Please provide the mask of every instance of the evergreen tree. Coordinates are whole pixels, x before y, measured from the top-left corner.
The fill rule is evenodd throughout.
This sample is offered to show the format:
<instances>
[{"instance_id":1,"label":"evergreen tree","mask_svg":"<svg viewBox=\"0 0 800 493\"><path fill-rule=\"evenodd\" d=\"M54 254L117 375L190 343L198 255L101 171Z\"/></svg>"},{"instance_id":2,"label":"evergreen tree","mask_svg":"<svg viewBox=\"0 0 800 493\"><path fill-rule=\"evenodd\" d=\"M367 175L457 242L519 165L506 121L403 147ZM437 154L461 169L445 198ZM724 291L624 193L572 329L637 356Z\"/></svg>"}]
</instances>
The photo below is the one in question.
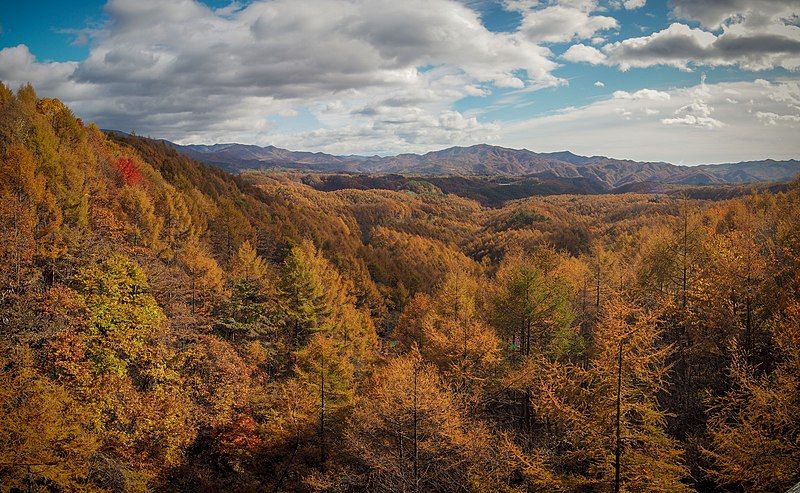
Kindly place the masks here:
<instances>
[{"instance_id":1,"label":"evergreen tree","mask_svg":"<svg viewBox=\"0 0 800 493\"><path fill-rule=\"evenodd\" d=\"M493 300L493 309L492 322L501 334L508 338L512 346L522 357L535 353L558 357L573 351L578 343L569 328L573 318L573 314L569 302L569 290L565 282L553 276L546 276L530 261L516 256L506 260L497 273L496 278L498 288Z\"/></svg>"},{"instance_id":2,"label":"evergreen tree","mask_svg":"<svg viewBox=\"0 0 800 493\"><path fill-rule=\"evenodd\" d=\"M290 333L291 346L297 348L305 344L310 334L320 329L320 325L327 314L324 302L324 287L318 274L312 267L313 256L316 251L311 244L292 246L281 265L280 276L278 286L281 308L284 314L285 322Z\"/></svg>"}]
</instances>

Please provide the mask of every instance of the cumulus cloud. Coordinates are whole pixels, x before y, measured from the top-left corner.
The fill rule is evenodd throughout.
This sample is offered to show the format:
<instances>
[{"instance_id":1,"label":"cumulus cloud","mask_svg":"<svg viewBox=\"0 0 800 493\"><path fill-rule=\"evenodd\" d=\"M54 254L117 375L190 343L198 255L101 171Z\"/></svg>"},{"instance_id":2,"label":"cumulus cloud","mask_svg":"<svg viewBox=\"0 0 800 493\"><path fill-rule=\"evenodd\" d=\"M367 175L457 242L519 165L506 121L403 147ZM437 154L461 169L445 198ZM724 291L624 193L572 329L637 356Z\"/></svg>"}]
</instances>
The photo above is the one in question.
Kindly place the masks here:
<instances>
[{"instance_id":1,"label":"cumulus cloud","mask_svg":"<svg viewBox=\"0 0 800 493\"><path fill-rule=\"evenodd\" d=\"M623 8L627 10L634 10L645 6L647 0L613 0L609 2L610 6L617 9Z\"/></svg>"},{"instance_id":2,"label":"cumulus cloud","mask_svg":"<svg viewBox=\"0 0 800 493\"><path fill-rule=\"evenodd\" d=\"M724 28L723 33L719 35L675 22L665 29L648 36L627 39L603 46L607 64L618 65L623 71L633 67L648 67L656 65L666 65L689 71L690 65L723 66L738 66L746 70L761 70L779 67L794 70L800 67L800 28L789 26L765 32L751 32L740 25L734 25Z\"/></svg>"},{"instance_id":3,"label":"cumulus cloud","mask_svg":"<svg viewBox=\"0 0 800 493\"><path fill-rule=\"evenodd\" d=\"M789 79L760 83L743 81L712 84L702 82L694 86L653 92L669 94L669 98L611 97L582 107L569 108L504 127L503 136L497 143L511 147L525 147L539 151L556 151L566 149L585 155L603 155L647 161L665 161L688 164L731 162L768 157L779 159L796 159L800 154L800 142L797 138L800 114L783 95L795 93L798 83ZM732 93L748 104L733 104L726 101ZM685 120L681 122L663 123L663 119ZM712 118L715 123L702 118Z\"/></svg>"},{"instance_id":4,"label":"cumulus cloud","mask_svg":"<svg viewBox=\"0 0 800 493\"><path fill-rule=\"evenodd\" d=\"M565 60L575 63L582 62L588 63L593 65L597 65L606 63L607 58L605 54L593 47L582 44L576 44L571 46L560 56Z\"/></svg>"},{"instance_id":5,"label":"cumulus cloud","mask_svg":"<svg viewBox=\"0 0 800 493\"><path fill-rule=\"evenodd\" d=\"M780 84L775 84L763 79L758 79L754 82L768 90L769 98L778 103L785 103L789 109L800 113L800 83L793 81Z\"/></svg>"},{"instance_id":6,"label":"cumulus cloud","mask_svg":"<svg viewBox=\"0 0 800 493\"><path fill-rule=\"evenodd\" d=\"M623 5L625 9L627 9L631 10L640 8L645 6L646 2L646 0L623 0Z\"/></svg>"},{"instance_id":7,"label":"cumulus cloud","mask_svg":"<svg viewBox=\"0 0 800 493\"><path fill-rule=\"evenodd\" d=\"M773 23L775 19L788 19L797 14L798 9L797 0L706 0L702 1L692 0L672 0L671 4L673 13L680 18L697 21L708 28L717 29L730 20L735 19L739 22L746 20L753 22L757 17L759 22Z\"/></svg>"},{"instance_id":8,"label":"cumulus cloud","mask_svg":"<svg viewBox=\"0 0 800 493\"><path fill-rule=\"evenodd\" d=\"M800 27L797 22L800 11L800 3L795 0L674 0L670 3L674 17L700 23L701 28L693 28L683 23L674 23L667 28L647 36L628 39L605 45L602 50L608 57L607 63L619 65L621 69L626 70L631 67L647 67L655 65L666 65L688 70L691 65L722 66L738 66L746 70L763 70L778 67L793 70L800 68Z\"/></svg>"},{"instance_id":9,"label":"cumulus cloud","mask_svg":"<svg viewBox=\"0 0 800 493\"><path fill-rule=\"evenodd\" d=\"M713 109L702 101L697 101L684 106L675 111L675 117L662 119L660 122L666 125L683 125L700 128L713 129L725 126L722 122L711 117Z\"/></svg>"},{"instance_id":10,"label":"cumulus cloud","mask_svg":"<svg viewBox=\"0 0 800 493\"><path fill-rule=\"evenodd\" d=\"M661 119L661 123L667 125L683 125L700 128L713 129L722 127L725 124L711 116L715 109L704 101L710 96L710 92L706 83L706 77L704 73L701 77L701 82L699 86L692 90L692 97L691 102L682 106L674 111L674 117ZM729 98L725 98L725 102L729 102Z\"/></svg>"},{"instance_id":11,"label":"cumulus cloud","mask_svg":"<svg viewBox=\"0 0 800 493\"><path fill-rule=\"evenodd\" d=\"M772 111L756 111L755 114L757 119L767 126L773 126L787 124L794 128L798 127L797 123L800 123L800 84L796 81L790 81L778 84L775 84L763 79L757 79L755 83L762 87L767 93L770 100L779 105L778 108Z\"/></svg>"},{"instance_id":12,"label":"cumulus cloud","mask_svg":"<svg viewBox=\"0 0 800 493\"><path fill-rule=\"evenodd\" d=\"M505 0L504 6L519 13L520 25L512 32L489 31L468 0L255 0L212 9L197 0L110 0L105 8L108 22L99 28L79 31L89 43L89 56L81 62L51 62L37 59L24 44L0 50L0 79L14 87L30 80L41 94L63 98L81 116L108 127L185 142L239 141L336 152L378 152L417 151L460 143L499 140L523 123L493 123L477 117L478 111L456 111L454 103L466 97L481 98L503 89L484 109L520 108L533 102L529 93L567 83L555 73L561 61L623 68L667 65L690 71L698 66L735 66L750 70L777 67L800 69L800 39L796 1L775 0L674 0L669 4L677 23L649 35L607 43L620 27L608 8L641 8L644 0ZM628 136L636 124L677 137L712 139L719 135L754 139L740 130L760 128L765 142L777 135L777 148L785 149L797 138L786 138L785 130L796 126L800 108L800 91L794 82L763 81L667 90L618 91L602 102L530 120L529 129L552 123L540 135L550 135L560 147L577 149L593 141L599 150L614 143L631 150L630 158L650 152ZM572 44L558 58L551 50L551 44ZM655 151L663 146L647 133L643 141ZM758 142L749 149L762 155L769 149ZM577 117L586 117L593 127L576 122ZM290 118L302 124L281 127ZM621 128L619 135L608 134L610 128ZM531 142L507 142L527 147Z\"/></svg>"},{"instance_id":13,"label":"cumulus cloud","mask_svg":"<svg viewBox=\"0 0 800 493\"><path fill-rule=\"evenodd\" d=\"M676 22L661 30L646 36L633 37L605 44L598 48L579 44L572 45L561 57L568 61L602 65L617 66L624 71L634 68L641 68L663 65L689 71L696 66L732 66L751 71L769 70L778 67L793 71L800 69L800 2L792 0L708 0L700 2L693 0L675 0L671 3L673 16L700 23L700 27L692 27L684 23Z\"/></svg>"},{"instance_id":14,"label":"cumulus cloud","mask_svg":"<svg viewBox=\"0 0 800 493\"><path fill-rule=\"evenodd\" d=\"M37 60L24 45L0 51L0 79L13 86L31 80L42 94L62 97L83 116L107 126L184 141L215 141L236 139L263 143L272 142L269 115L290 114L293 107L308 106L321 126L340 120L362 128L393 127L396 115L378 112L371 116L353 111L363 106L391 106L389 99L403 99L409 107L406 118L416 118L420 131L403 133L407 139L423 139L422 133L469 132L476 122L466 124L454 116L444 117L453 102L468 95L486 95L486 85L520 89L531 84L552 85L560 82L551 72L557 67L550 51L521 33L498 33L487 30L474 10L452 0L394 2L390 0L289 0L261 1L214 10L194 0L110 0L105 9L110 22L92 34L89 56L83 62L53 63ZM335 101L341 106L338 119L317 109Z\"/></svg>"},{"instance_id":15,"label":"cumulus cloud","mask_svg":"<svg viewBox=\"0 0 800 493\"><path fill-rule=\"evenodd\" d=\"M763 122L767 125L776 125L782 122L787 122L800 123L800 115L786 114L781 115L771 112L757 112L756 115L759 120Z\"/></svg>"},{"instance_id":16,"label":"cumulus cloud","mask_svg":"<svg viewBox=\"0 0 800 493\"><path fill-rule=\"evenodd\" d=\"M65 98L74 98L86 93L85 88L70 82L69 78L74 72L79 63L75 62L52 62L38 63L26 45L3 48L0 52L0 80L19 83L30 82L43 91L55 94L64 94ZM13 76L19 76L16 80Z\"/></svg>"},{"instance_id":17,"label":"cumulus cloud","mask_svg":"<svg viewBox=\"0 0 800 493\"><path fill-rule=\"evenodd\" d=\"M605 86L605 84L601 81L597 80L599 81L595 81L594 85L595 87L604 88Z\"/></svg>"},{"instance_id":18,"label":"cumulus cloud","mask_svg":"<svg viewBox=\"0 0 800 493\"><path fill-rule=\"evenodd\" d=\"M598 7L597 2L589 0L573 0L571 1L564 1L541 8L538 4L512 3L511 7L521 11L523 16L519 31L524 34L527 38L536 42L548 42L553 43L587 39L591 39L599 32L619 28L618 21L613 17L596 14Z\"/></svg>"}]
</instances>

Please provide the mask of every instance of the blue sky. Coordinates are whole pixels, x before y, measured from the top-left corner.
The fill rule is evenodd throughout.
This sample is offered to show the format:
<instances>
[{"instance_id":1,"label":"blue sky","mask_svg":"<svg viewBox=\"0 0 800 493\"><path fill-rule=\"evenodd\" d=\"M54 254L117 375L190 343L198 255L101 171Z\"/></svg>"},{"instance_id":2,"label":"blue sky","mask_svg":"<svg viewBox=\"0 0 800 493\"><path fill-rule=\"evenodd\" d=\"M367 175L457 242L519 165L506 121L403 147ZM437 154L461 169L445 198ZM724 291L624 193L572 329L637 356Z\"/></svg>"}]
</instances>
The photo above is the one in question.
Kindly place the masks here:
<instances>
[{"instance_id":1,"label":"blue sky","mask_svg":"<svg viewBox=\"0 0 800 493\"><path fill-rule=\"evenodd\" d=\"M47 1L16 3L0 9L0 79L13 87L31 81L42 96L60 97L81 116L107 127L188 143L233 141L339 153L387 154L485 142L540 151L568 149L578 153L695 164L771 157L781 159L800 157L800 95L797 70L800 65L799 1L791 0L574 0L432 1L280 0L250 2L125 0L66 2Z\"/></svg>"}]
</instances>

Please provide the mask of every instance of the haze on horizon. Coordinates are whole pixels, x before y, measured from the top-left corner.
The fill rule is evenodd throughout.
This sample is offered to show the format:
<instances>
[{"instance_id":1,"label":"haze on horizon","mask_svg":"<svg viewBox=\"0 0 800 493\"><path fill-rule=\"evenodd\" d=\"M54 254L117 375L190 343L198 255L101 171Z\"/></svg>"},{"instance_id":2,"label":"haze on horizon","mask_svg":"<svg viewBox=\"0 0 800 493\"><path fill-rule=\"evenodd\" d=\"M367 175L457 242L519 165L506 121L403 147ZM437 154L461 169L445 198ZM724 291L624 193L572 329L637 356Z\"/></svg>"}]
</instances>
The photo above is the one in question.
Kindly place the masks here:
<instances>
[{"instance_id":1,"label":"haze on horizon","mask_svg":"<svg viewBox=\"0 0 800 493\"><path fill-rule=\"evenodd\" d=\"M386 155L484 143L543 152L567 150L580 154L688 164L800 158L800 3L796 0L579 0L429 1L287 0L242 2L216 1L95 0L84 2L30 2L0 11L0 80L14 88L30 81L41 96L60 98L80 116L105 128L131 131L184 144L234 142L340 154Z\"/></svg>"}]
</instances>

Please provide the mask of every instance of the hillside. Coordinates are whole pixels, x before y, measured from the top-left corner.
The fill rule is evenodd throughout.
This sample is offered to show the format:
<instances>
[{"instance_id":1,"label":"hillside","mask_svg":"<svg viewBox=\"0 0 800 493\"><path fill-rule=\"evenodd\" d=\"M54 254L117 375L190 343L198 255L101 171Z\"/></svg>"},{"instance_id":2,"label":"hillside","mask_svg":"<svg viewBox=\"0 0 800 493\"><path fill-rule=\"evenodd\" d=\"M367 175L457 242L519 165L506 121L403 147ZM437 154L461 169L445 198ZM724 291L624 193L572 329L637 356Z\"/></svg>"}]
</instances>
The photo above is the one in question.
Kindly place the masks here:
<instances>
[{"instance_id":1,"label":"hillside","mask_svg":"<svg viewBox=\"0 0 800 493\"><path fill-rule=\"evenodd\" d=\"M683 184L688 185L734 184L789 181L800 172L800 160L783 161L765 160L717 165L679 166L661 162L640 162L596 156L591 157L579 156L568 152L538 153L523 149L511 149L483 144L466 147L455 147L421 154L402 154L395 156L336 156L328 154L290 151L272 146L263 147L238 144L193 145L184 146L169 143L175 149L192 158L235 172L246 170L278 168L322 172L351 172L381 174L488 176L534 176L544 179L570 180L581 178L598 184L606 191L633 183Z\"/></svg>"},{"instance_id":2,"label":"hillside","mask_svg":"<svg viewBox=\"0 0 800 493\"><path fill-rule=\"evenodd\" d=\"M609 491L617 467L626 490L675 492L782 491L798 481L800 371L800 181L742 196L740 187L693 187L707 195L670 194L671 187L611 194L561 194L500 201L493 208L444 190L456 187L489 202L506 186L505 178L324 175L293 172L232 174L189 158L162 141L105 132L76 118L59 100L38 97L29 84L15 93L0 84L0 418L0 484L9 491L188 492L440 491L444 492Z\"/></svg>"}]
</instances>

